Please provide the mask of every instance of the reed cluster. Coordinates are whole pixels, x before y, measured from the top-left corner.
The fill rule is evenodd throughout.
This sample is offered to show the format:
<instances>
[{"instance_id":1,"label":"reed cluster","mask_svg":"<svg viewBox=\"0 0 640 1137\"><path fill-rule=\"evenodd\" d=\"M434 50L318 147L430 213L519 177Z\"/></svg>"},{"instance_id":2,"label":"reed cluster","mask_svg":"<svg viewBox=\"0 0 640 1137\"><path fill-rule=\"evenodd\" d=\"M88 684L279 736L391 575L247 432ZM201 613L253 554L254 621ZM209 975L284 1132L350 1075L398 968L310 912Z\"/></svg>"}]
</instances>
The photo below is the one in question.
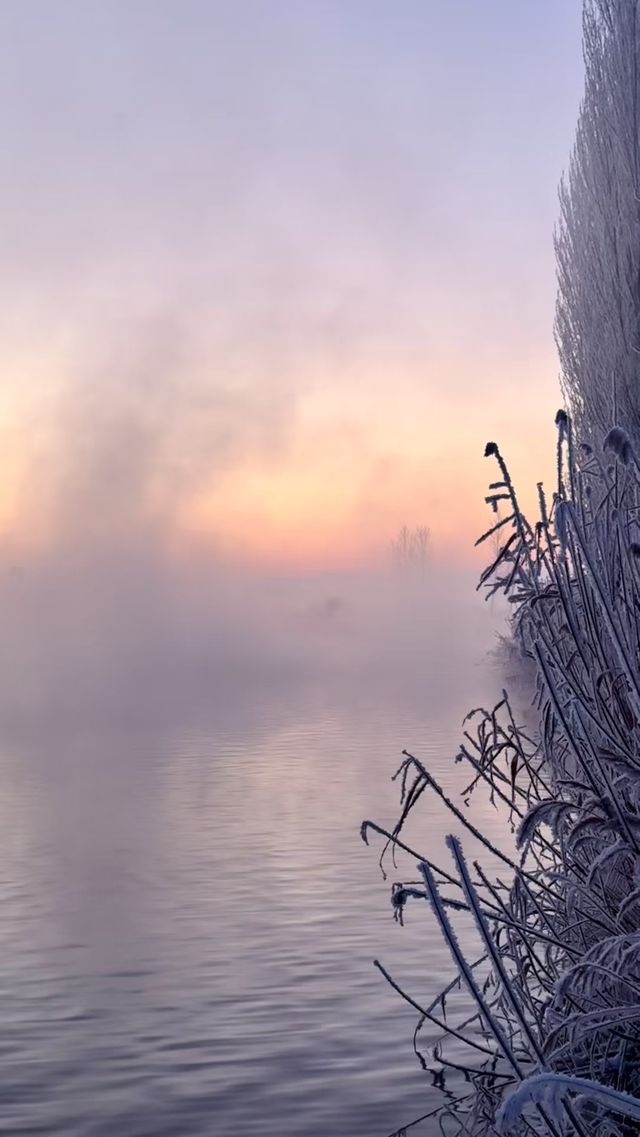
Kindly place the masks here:
<instances>
[{"instance_id":1,"label":"reed cluster","mask_svg":"<svg viewBox=\"0 0 640 1137\"><path fill-rule=\"evenodd\" d=\"M512 607L513 635L534 666L538 730L526 731L519 724L506 692L495 708L472 712L458 757L470 768L469 793L482 784L516 835L500 848L475 826L463 804L451 799L418 756L405 752L397 775L401 800L399 818L392 831L367 820L361 830L366 842L374 832L384 839L383 857L399 848L416 860L411 881L394 881L390 898L400 923L408 903L429 908L452 955L452 981L425 1007L379 961L375 964L419 1016L413 1044L424 1066L431 1062L463 1079L461 1092L444 1097L436 1117L444 1134L538 1134L619 1137L640 1133L640 466L631 442L622 429L612 428L599 452L587 445L574 446L571 419L558 412L557 487L550 501L538 486L539 518L532 524L523 514L502 453L493 442L485 450L498 469L486 499L496 519L478 543L500 541L497 554L480 579L488 594L503 593ZM449 811L460 836L448 836L445 861L438 864L406 841L405 824L428 816L429 802ZM455 927L461 913L473 921L483 950L470 959ZM456 1017L449 1004L455 990L465 991L464 1010ZM487 855L468 861L464 834Z\"/></svg>"}]
</instances>

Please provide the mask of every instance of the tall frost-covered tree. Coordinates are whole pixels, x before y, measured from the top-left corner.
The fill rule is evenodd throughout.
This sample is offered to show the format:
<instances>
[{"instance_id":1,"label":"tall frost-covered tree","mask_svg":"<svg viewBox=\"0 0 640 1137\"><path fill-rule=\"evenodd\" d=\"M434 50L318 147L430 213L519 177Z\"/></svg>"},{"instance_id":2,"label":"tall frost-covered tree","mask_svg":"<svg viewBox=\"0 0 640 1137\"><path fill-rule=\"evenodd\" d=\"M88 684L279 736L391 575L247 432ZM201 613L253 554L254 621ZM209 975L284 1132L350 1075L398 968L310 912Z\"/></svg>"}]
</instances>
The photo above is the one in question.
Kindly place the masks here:
<instances>
[{"instance_id":1,"label":"tall frost-covered tree","mask_svg":"<svg viewBox=\"0 0 640 1137\"><path fill-rule=\"evenodd\" d=\"M640 436L640 0L585 0L583 22L586 77L575 142L568 173L560 189L561 214L556 236L559 292L557 306L556 335L561 361L564 392L581 436L600 441L616 420L637 441Z\"/></svg>"}]
</instances>

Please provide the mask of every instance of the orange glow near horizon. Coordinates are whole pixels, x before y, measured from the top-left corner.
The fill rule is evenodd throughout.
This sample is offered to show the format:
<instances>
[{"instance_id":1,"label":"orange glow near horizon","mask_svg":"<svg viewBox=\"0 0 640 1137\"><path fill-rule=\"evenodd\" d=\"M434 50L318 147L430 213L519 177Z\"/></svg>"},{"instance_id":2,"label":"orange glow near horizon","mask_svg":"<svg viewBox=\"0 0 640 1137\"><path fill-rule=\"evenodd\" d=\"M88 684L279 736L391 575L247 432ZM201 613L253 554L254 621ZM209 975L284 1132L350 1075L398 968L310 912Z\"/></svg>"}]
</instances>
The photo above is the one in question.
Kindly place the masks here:
<instances>
[{"instance_id":1,"label":"orange glow near horizon","mask_svg":"<svg viewBox=\"0 0 640 1137\"><path fill-rule=\"evenodd\" d=\"M245 448L222 466L204 467L197 481L175 489L170 470L151 468L153 482L159 474L166 496L155 503L154 526L174 549L207 544L230 560L267 568L313 571L380 565L388 559L390 542L403 524L429 526L433 560L475 566L484 558L473 548L476 536L493 520L483 500L488 483L496 478L494 465L482 457L485 444L490 437L501 445L526 511L536 512L536 481L554 476L553 414L559 401L553 382L553 356L548 355L495 368L477 363L473 386L461 393L460 358L440 359L430 367L431 382L426 384L413 368L389 376L382 366L363 387L344 391L337 376L331 386L316 380L305 389L285 438L273 449ZM86 476L87 439L74 436L56 404L69 405L60 365L47 370L42 360L33 362L30 384L12 386L0 405L1 470L0 487L0 535L15 548L45 547L59 538L55 527L66 523L81 543L84 535L74 524L74 500L63 501L66 483L55 479L71 463L77 483ZM143 485L138 502L116 496L110 503L110 521L122 510L124 527L146 521ZM530 390L538 380L539 399L530 399L526 419L513 421L513 401L505 393L522 388ZM164 431L172 432L173 423L159 424L157 465L162 468ZM98 515L92 533L99 532L102 518Z\"/></svg>"},{"instance_id":2,"label":"orange glow near horizon","mask_svg":"<svg viewBox=\"0 0 640 1137\"><path fill-rule=\"evenodd\" d=\"M494 413L469 399L469 418L447 431L450 412L445 400L425 399L414 393L403 412L378 404L376 416L366 421L308 417L300 423L294 446L280 460L261 463L254 460L231 469L217 485L186 502L181 518L183 532L203 538L215 534L224 550L260 565L316 570L376 565L388 558L390 542L402 525L427 525L431 532L432 556L438 561L476 565L485 554L474 549L475 538L495 520L484 500L488 484L497 477L495 463L484 458L484 446L489 437L499 441L514 477L522 506L533 515L537 509L536 483L542 479L550 490L555 461L552 398L523 424L511 424L503 412ZM493 418L497 429L488 430Z\"/></svg>"}]
</instances>

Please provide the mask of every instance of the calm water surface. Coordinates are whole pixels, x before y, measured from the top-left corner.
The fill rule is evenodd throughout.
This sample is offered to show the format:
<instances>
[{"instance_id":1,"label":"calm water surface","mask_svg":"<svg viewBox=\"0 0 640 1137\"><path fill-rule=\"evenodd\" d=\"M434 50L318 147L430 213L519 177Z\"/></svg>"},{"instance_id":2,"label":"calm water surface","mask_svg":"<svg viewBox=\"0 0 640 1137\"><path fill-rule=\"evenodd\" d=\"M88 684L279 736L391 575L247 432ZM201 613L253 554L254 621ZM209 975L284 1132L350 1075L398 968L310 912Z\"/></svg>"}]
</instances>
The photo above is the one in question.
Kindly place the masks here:
<instances>
[{"instance_id":1,"label":"calm water surface","mask_svg":"<svg viewBox=\"0 0 640 1137\"><path fill-rule=\"evenodd\" d=\"M430 1076L420 1071L410 1048L415 1016L386 986L370 962L378 955L420 1000L430 998L450 972L450 963L427 916L415 909L404 929L395 924L377 864L379 847L365 848L357 832L363 817L393 822L398 790L388 781L405 745L426 758L450 789L459 784L460 769L452 762L466 709L497 694L504 679L486 660L487 630L463 624L455 634L427 625L419 669L398 656L368 672L351 668L279 682L236 677L187 702L158 700L154 714L63 715L6 729L0 759L0 1000L1 1014L0 1131L77 1137L178 1135L260 1137L384 1136L439 1101ZM414 837L426 854L437 855L448 825L434 806Z\"/></svg>"}]
</instances>

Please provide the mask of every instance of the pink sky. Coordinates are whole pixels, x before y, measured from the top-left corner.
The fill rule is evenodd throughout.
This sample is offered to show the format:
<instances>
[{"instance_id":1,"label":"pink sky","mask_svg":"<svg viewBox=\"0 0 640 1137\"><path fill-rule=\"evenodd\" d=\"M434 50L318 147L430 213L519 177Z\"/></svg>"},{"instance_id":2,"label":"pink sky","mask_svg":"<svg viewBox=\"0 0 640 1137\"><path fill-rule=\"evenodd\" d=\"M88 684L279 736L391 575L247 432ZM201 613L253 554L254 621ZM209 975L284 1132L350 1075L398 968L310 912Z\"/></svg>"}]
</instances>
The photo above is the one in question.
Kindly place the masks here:
<instances>
[{"instance_id":1,"label":"pink sky","mask_svg":"<svg viewBox=\"0 0 640 1137\"><path fill-rule=\"evenodd\" d=\"M473 538L486 522L484 443L496 438L530 502L537 478L553 475L553 416L560 401L552 329L555 285L552 241L557 185L570 150L582 78L579 0L369 2L185 3L62 0L54 6L9 1L0 12L3 257L0 304L0 433L3 467L0 521L10 538L36 545L70 529L122 533L152 522L179 543L197 540L260 564L339 567L377 558L401 524L429 524L436 559L471 558Z\"/></svg>"}]
</instances>

